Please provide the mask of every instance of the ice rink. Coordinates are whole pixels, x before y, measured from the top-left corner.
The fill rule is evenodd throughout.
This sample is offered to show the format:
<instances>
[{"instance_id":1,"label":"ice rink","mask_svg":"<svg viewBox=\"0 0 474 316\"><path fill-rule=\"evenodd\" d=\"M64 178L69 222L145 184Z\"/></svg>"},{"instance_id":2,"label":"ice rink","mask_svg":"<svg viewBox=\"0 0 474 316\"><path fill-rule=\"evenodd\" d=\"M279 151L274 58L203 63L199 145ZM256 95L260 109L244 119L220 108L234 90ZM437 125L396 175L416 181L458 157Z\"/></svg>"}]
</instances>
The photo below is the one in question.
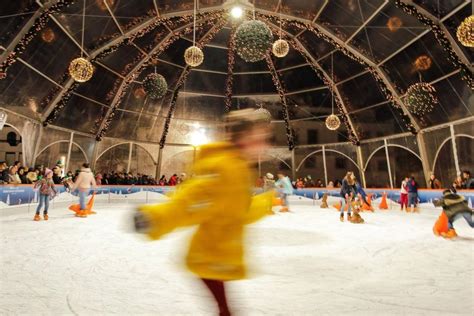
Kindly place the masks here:
<instances>
[{"instance_id":1,"label":"ice rink","mask_svg":"<svg viewBox=\"0 0 474 316\"><path fill-rule=\"evenodd\" d=\"M395 210L361 214L367 223L358 225L340 221L336 209L321 209L308 200L292 198L292 213L279 213L247 228L247 260L252 272L250 279L228 283L228 296L231 309L235 315L474 315L474 231L462 220L455 223L459 237L455 242L435 237L431 229L441 210L423 207L420 214L408 214ZM159 241L150 242L131 232L127 224L133 204L99 204L94 209L99 213L86 219L74 217L65 205L56 204L50 212L50 221L33 222L33 209L28 213L25 208L0 216L1 238L1 274L0 313L7 315L29 314L34 315L216 315L207 292L193 276L184 270L182 262L192 228L176 232Z\"/></svg>"}]
</instances>

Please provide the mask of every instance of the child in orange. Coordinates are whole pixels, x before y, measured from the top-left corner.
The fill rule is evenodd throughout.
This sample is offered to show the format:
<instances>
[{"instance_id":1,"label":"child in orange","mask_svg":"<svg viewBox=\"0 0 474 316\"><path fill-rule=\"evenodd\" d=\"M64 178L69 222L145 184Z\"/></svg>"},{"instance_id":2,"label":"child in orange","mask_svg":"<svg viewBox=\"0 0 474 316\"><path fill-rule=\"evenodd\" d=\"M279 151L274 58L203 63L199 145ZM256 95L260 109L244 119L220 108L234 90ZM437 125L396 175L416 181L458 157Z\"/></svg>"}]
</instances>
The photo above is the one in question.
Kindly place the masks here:
<instances>
[{"instance_id":1,"label":"child in orange","mask_svg":"<svg viewBox=\"0 0 474 316\"><path fill-rule=\"evenodd\" d=\"M50 197L52 193L57 194L54 183L52 179L53 173L49 168L45 170L44 178L43 178L35 183L34 188L39 188L39 204L36 210L36 213L34 217L34 221L40 221L40 212L44 204L44 209L43 216L44 220L48 220L49 216L48 215L49 203Z\"/></svg>"}]
</instances>

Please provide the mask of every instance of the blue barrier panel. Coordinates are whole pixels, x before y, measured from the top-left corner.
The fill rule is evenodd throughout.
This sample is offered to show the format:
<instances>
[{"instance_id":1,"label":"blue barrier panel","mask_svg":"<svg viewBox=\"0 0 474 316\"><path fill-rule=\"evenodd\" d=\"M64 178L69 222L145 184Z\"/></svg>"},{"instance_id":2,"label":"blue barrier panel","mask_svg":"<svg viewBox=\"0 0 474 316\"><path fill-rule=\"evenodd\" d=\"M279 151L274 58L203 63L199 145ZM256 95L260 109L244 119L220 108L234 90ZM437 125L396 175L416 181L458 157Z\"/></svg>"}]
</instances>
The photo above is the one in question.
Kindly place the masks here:
<instances>
[{"instance_id":1,"label":"blue barrier panel","mask_svg":"<svg viewBox=\"0 0 474 316\"><path fill-rule=\"evenodd\" d=\"M2 207L34 203L38 202L38 190L34 190L32 185L2 185L0 188L0 203ZM95 191L97 195L106 194L112 194L125 196L140 192L150 192L164 194L174 191L176 187L149 186L125 185L127 186L99 186ZM325 192L331 196L340 197L340 189L309 188L294 190L294 194L300 196L313 199L320 199ZM387 198L398 203L400 197L400 193L398 189L366 189L365 192L372 195L372 199L376 199L381 197L386 192ZM442 196L442 190L422 190L418 191L418 196L421 203L429 203ZM471 206L474 199L474 190L464 190L457 192L462 195L469 201ZM56 189L60 195L66 192L65 188L61 185L56 185ZM263 189L256 188L254 193L260 193Z\"/></svg>"}]
</instances>

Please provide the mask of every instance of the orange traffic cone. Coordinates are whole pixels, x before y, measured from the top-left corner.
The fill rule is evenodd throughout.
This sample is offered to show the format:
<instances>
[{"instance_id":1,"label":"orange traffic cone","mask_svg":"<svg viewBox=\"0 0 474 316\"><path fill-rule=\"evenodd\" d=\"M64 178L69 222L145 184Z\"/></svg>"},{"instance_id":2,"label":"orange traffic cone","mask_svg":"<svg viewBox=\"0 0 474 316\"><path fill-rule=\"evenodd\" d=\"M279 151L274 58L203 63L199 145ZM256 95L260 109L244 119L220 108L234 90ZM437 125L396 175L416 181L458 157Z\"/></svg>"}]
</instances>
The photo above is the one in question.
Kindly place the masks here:
<instances>
[{"instance_id":1,"label":"orange traffic cone","mask_svg":"<svg viewBox=\"0 0 474 316\"><path fill-rule=\"evenodd\" d=\"M89 200L84 211L84 213L89 215L92 214L96 214L96 212L92 211L92 208L94 204L95 194L94 192L93 194ZM81 204L74 204L70 206L69 209L70 210L76 213L76 214L81 212L80 205Z\"/></svg>"},{"instance_id":2,"label":"orange traffic cone","mask_svg":"<svg viewBox=\"0 0 474 316\"><path fill-rule=\"evenodd\" d=\"M372 204L371 200L372 194L368 194L367 197L367 201L368 203L363 202L362 209L364 211L369 211L374 212L374 210L371 204Z\"/></svg>"},{"instance_id":3,"label":"orange traffic cone","mask_svg":"<svg viewBox=\"0 0 474 316\"><path fill-rule=\"evenodd\" d=\"M380 209L388 210L387 197L387 195L385 191L382 196L382 200L379 206L379 210Z\"/></svg>"},{"instance_id":4,"label":"orange traffic cone","mask_svg":"<svg viewBox=\"0 0 474 316\"><path fill-rule=\"evenodd\" d=\"M448 219L443 210L435 223L433 227L433 233L437 236L443 235L441 234L443 233L447 233L448 231Z\"/></svg>"}]
</instances>

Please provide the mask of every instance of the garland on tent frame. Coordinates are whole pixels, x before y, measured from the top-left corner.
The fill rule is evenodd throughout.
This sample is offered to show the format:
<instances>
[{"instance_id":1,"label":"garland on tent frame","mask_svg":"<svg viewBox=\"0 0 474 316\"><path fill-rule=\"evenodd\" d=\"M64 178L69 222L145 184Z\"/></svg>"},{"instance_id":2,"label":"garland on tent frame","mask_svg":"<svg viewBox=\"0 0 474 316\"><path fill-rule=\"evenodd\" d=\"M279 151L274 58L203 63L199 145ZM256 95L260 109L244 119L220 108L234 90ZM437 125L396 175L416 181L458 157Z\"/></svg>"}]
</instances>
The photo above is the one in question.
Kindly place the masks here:
<instances>
[{"instance_id":1,"label":"garland on tent frame","mask_svg":"<svg viewBox=\"0 0 474 316\"><path fill-rule=\"evenodd\" d=\"M163 130L162 136L159 143L160 148L164 148L169 130L170 123L175 110L179 92L187 78L191 70L190 66L186 66L186 67L182 74L178 80L175 86L175 90L173 92L173 96L171 100L170 107L166 118L165 123ZM206 34L196 44L196 46L201 49L214 38L217 33L222 29L227 22L227 19L223 18Z\"/></svg>"},{"instance_id":2,"label":"garland on tent frame","mask_svg":"<svg viewBox=\"0 0 474 316\"><path fill-rule=\"evenodd\" d=\"M292 26L302 30L307 30L311 32L318 37L322 39L332 45L346 56L364 66L369 73L372 74L380 89L385 96L388 101L397 109L407 129L414 134L417 133L416 129L411 122L410 117L403 112L403 108L399 102L394 98L393 94L379 74L375 68L369 65L366 61L359 57L355 55L344 47L314 27L310 24L305 24L301 22L293 20L286 19L282 19L282 24ZM273 17L265 15L261 15L262 19L270 20Z\"/></svg>"},{"instance_id":3,"label":"garland on tent frame","mask_svg":"<svg viewBox=\"0 0 474 316\"><path fill-rule=\"evenodd\" d=\"M43 122L43 126L47 127L46 126L56 120L57 116L66 105L69 101L73 93L77 86L79 86L79 82L74 82L66 91L65 93L61 99L52 111L48 116L46 120Z\"/></svg>"},{"instance_id":4,"label":"garland on tent frame","mask_svg":"<svg viewBox=\"0 0 474 316\"><path fill-rule=\"evenodd\" d=\"M290 151L294 149L295 145L294 142L294 138L290 124L290 120L288 112L288 106L285 95L286 88L284 82L280 80L279 76L275 68L269 52L266 53L265 58L270 72L272 77L273 82L278 93L282 104L283 110L283 116L285 124L288 146Z\"/></svg>"},{"instance_id":5,"label":"garland on tent frame","mask_svg":"<svg viewBox=\"0 0 474 316\"><path fill-rule=\"evenodd\" d=\"M406 13L417 18L421 23L429 27L433 33L436 39L443 49L447 54L449 59L455 67L460 69L462 79L466 81L468 85L471 89L474 89L474 76L468 66L462 62L458 56L454 51L450 42L445 33L438 24L418 11L417 7L405 3L400 0L396 0L395 5Z\"/></svg>"},{"instance_id":6,"label":"garland on tent frame","mask_svg":"<svg viewBox=\"0 0 474 316\"><path fill-rule=\"evenodd\" d=\"M62 9L74 3L75 0L58 0L58 2L46 9L39 9L44 10L40 17L37 19L33 25L8 55L5 60L0 65L0 79L6 78L6 73L8 68L17 61L17 59L26 49L28 45L38 32L42 30L46 25L50 18L51 14L58 12Z\"/></svg>"},{"instance_id":7,"label":"garland on tent frame","mask_svg":"<svg viewBox=\"0 0 474 316\"><path fill-rule=\"evenodd\" d=\"M225 97L226 95L225 104L225 111L228 112L231 110L232 105L233 83L233 71L235 63L235 32L236 28L233 24L229 42L228 55L228 62L227 64L228 66L226 84L226 88Z\"/></svg>"},{"instance_id":8,"label":"garland on tent frame","mask_svg":"<svg viewBox=\"0 0 474 316\"><path fill-rule=\"evenodd\" d=\"M348 134L348 138L352 143L356 145L360 144L359 140L352 128L351 124L349 123L348 116L349 115L345 110L339 97L335 92L335 85L332 81L328 80L322 71L316 66L302 49L296 42L295 40L291 39L288 41L294 49L300 53L305 60L310 66L316 74L325 84L329 89L335 101L337 107L342 118L342 120L346 127Z\"/></svg>"},{"instance_id":9,"label":"garland on tent frame","mask_svg":"<svg viewBox=\"0 0 474 316\"><path fill-rule=\"evenodd\" d=\"M159 50L152 55L147 58L146 62L137 69L134 73L129 76L127 81L123 83L121 90L117 94L119 95L115 104L113 104L109 116L103 115L97 120L101 122L105 119L104 125L102 129L97 132L96 138L99 142L103 136L109 128L116 111L121 103L126 91L128 87L141 73L144 69L150 65L152 59L156 58L160 54L164 51L173 43L181 37L181 36L192 32L192 27L188 27L178 32L174 32L174 34L160 46ZM201 43L206 43L212 39L223 26L226 21L221 21L223 22L217 24L220 26L217 31L210 32L208 35L201 39L200 43L197 43L197 45L206 45ZM217 22L213 19L205 21L199 25L201 29L204 25L215 26ZM223 16L221 12L221 17Z\"/></svg>"}]
</instances>

